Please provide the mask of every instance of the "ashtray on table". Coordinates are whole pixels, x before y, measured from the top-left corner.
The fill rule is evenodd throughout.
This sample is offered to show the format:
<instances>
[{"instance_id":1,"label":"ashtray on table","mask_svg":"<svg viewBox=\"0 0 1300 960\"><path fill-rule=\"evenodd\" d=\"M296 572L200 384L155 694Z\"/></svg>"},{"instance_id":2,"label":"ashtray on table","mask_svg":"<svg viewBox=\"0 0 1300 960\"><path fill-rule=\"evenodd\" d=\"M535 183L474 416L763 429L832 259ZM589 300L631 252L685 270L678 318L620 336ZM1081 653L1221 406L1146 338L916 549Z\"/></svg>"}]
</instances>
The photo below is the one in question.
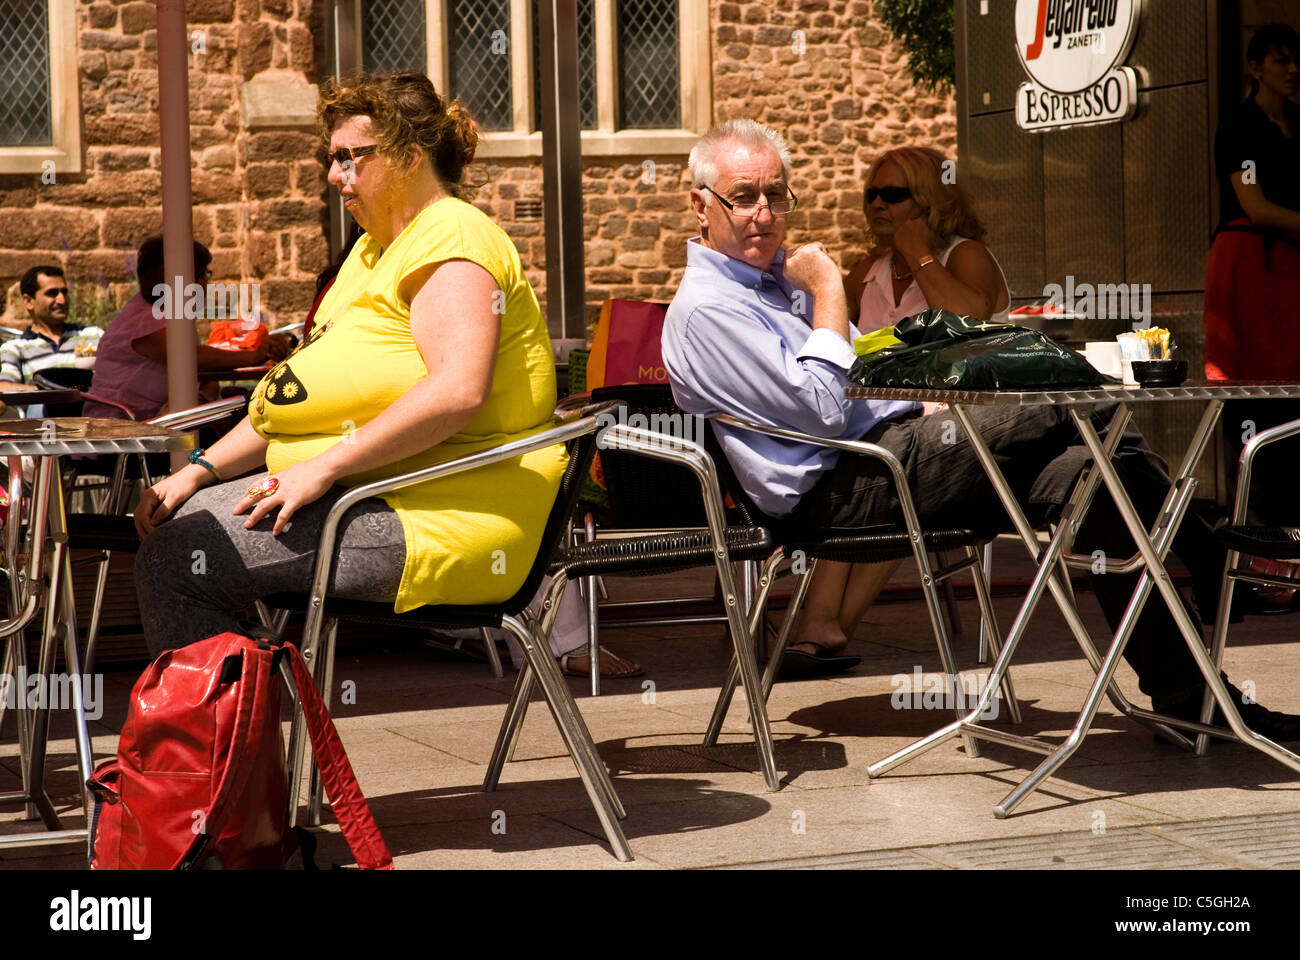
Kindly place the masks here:
<instances>
[{"instance_id":1,"label":"ashtray on table","mask_svg":"<svg viewBox=\"0 0 1300 960\"><path fill-rule=\"evenodd\" d=\"M1134 377L1140 385L1148 387L1178 387L1188 377L1188 360L1161 359L1161 360L1132 361L1131 365Z\"/></svg>"}]
</instances>

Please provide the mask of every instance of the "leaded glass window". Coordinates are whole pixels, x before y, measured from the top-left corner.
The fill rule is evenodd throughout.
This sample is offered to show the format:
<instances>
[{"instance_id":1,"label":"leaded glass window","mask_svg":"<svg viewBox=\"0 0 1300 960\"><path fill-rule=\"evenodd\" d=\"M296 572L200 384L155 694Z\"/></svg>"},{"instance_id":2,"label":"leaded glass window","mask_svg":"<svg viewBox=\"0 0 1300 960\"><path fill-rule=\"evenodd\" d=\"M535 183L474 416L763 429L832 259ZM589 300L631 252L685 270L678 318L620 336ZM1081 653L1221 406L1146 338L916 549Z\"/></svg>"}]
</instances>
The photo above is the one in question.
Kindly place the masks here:
<instances>
[{"instance_id":1,"label":"leaded glass window","mask_svg":"<svg viewBox=\"0 0 1300 960\"><path fill-rule=\"evenodd\" d=\"M0 146L35 146L52 144L49 32L47 0L5 0L0 5Z\"/></svg>"},{"instance_id":2,"label":"leaded glass window","mask_svg":"<svg viewBox=\"0 0 1300 960\"><path fill-rule=\"evenodd\" d=\"M595 35L595 0L577 0L579 107L581 129L593 129L597 128L597 89ZM542 100L541 85L540 23L539 0L531 0L531 16L533 47L533 64L534 127L539 130L542 124L541 107Z\"/></svg>"},{"instance_id":3,"label":"leaded glass window","mask_svg":"<svg viewBox=\"0 0 1300 960\"><path fill-rule=\"evenodd\" d=\"M678 0L618 0L619 127L635 129L678 128L681 124L681 92Z\"/></svg>"},{"instance_id":4,"label":"leaded glass window","mask_svg":"<svg viewBox=\"0 0 1300 960\"><path fill-rule=\"evenodd\" d=\"M424 0L367 0L362 6L362 41L364 69L368 72L395 70L412 70L424 73L427 68L426 32L426 13Z\"/></svg>"},{"instance_id":5,"label":"leaded glass window","mask_svg":"<svg viewBox=\"0 0 1300 960\"><path fill-rule=\"evenodd\" d=\"M510 130L514 128L511 68L511 13L509 0L454 0L448 3L448 36L450 60L450 82L452 94L463 102L480 127L486 130Z\"/></svg>"}]
</instances>

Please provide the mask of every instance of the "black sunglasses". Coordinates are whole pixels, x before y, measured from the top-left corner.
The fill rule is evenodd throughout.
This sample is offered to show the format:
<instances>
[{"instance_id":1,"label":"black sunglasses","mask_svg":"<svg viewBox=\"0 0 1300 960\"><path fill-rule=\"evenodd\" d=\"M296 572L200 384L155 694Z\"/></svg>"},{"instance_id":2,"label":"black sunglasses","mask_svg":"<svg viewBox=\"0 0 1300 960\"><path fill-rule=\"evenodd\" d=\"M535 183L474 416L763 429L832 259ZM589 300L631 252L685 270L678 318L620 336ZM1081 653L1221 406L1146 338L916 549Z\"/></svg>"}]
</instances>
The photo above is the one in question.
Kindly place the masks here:
<instances>
[{"instance_id":1,"label":"black sunglasses","mask_svg":"<svg viewBox=\"0 0 1300 960\"><path fill-rule=\"evenodd\" d=\"M348 163L355 165L357 159L375 153L379 148L378 143L354 148L344 147L323 156L327 167L335 162L342 166Z\"/></svg>"},{"instance_id":2,"label":"black sunglasses","mask_svg":"<svg viewBox=\"0 0 1300 960\"><path fill-rule=\"evenodd\" d=\"M906 187L896 186L887 186L878 188L867 188L866 193L867 204L873 203L878 196L888 204L900 203L911 198L910 190Z\"/></svg>"}]
</instances>

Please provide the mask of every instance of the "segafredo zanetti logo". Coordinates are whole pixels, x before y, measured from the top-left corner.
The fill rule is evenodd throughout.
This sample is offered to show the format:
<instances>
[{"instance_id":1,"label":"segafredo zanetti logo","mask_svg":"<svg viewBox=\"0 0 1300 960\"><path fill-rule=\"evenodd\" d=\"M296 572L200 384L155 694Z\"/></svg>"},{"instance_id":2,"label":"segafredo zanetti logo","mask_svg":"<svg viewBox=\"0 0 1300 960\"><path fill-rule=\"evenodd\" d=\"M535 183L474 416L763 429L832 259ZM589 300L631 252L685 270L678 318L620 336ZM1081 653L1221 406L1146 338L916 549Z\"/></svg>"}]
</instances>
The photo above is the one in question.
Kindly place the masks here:
<instances>
[{"instance_id":1,"label":"segafredo zanetti logo","mask_svg":"<svg viewBox=\"0 0 1300 960\"><path fill-rule=\"evenodd\" d=\"M1031 79L1017 90L1016 117L1019 125L1026 130L1041 130L1127 119L1137 107L1137 79L1134 70L1123 65L1137 32L1141 0L1016 0L1015 17L1017 55Z\"/></svg>"}]
</instances>

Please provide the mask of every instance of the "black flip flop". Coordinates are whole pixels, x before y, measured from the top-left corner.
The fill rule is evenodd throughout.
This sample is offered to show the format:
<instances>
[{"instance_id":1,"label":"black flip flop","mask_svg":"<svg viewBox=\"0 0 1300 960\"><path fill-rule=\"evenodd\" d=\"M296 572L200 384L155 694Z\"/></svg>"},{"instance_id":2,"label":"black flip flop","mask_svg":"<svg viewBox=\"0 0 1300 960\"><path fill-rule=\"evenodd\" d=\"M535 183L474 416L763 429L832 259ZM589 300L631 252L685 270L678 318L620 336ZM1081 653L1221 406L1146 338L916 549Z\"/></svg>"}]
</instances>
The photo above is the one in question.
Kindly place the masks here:
<instances>
[{"instance_id":1,"label":"black flip flop","mask_svg":"<svg viewBox=\"0 0 1300 960\"><path fill-rule=\"evenodd\" d=\"M783 652L781 664L777 675L780 680L813 678L844 673L860 664L862 657L850 655L824 655L818 656L797 650L788 649Z\"/></svg>"}]
</instances>

